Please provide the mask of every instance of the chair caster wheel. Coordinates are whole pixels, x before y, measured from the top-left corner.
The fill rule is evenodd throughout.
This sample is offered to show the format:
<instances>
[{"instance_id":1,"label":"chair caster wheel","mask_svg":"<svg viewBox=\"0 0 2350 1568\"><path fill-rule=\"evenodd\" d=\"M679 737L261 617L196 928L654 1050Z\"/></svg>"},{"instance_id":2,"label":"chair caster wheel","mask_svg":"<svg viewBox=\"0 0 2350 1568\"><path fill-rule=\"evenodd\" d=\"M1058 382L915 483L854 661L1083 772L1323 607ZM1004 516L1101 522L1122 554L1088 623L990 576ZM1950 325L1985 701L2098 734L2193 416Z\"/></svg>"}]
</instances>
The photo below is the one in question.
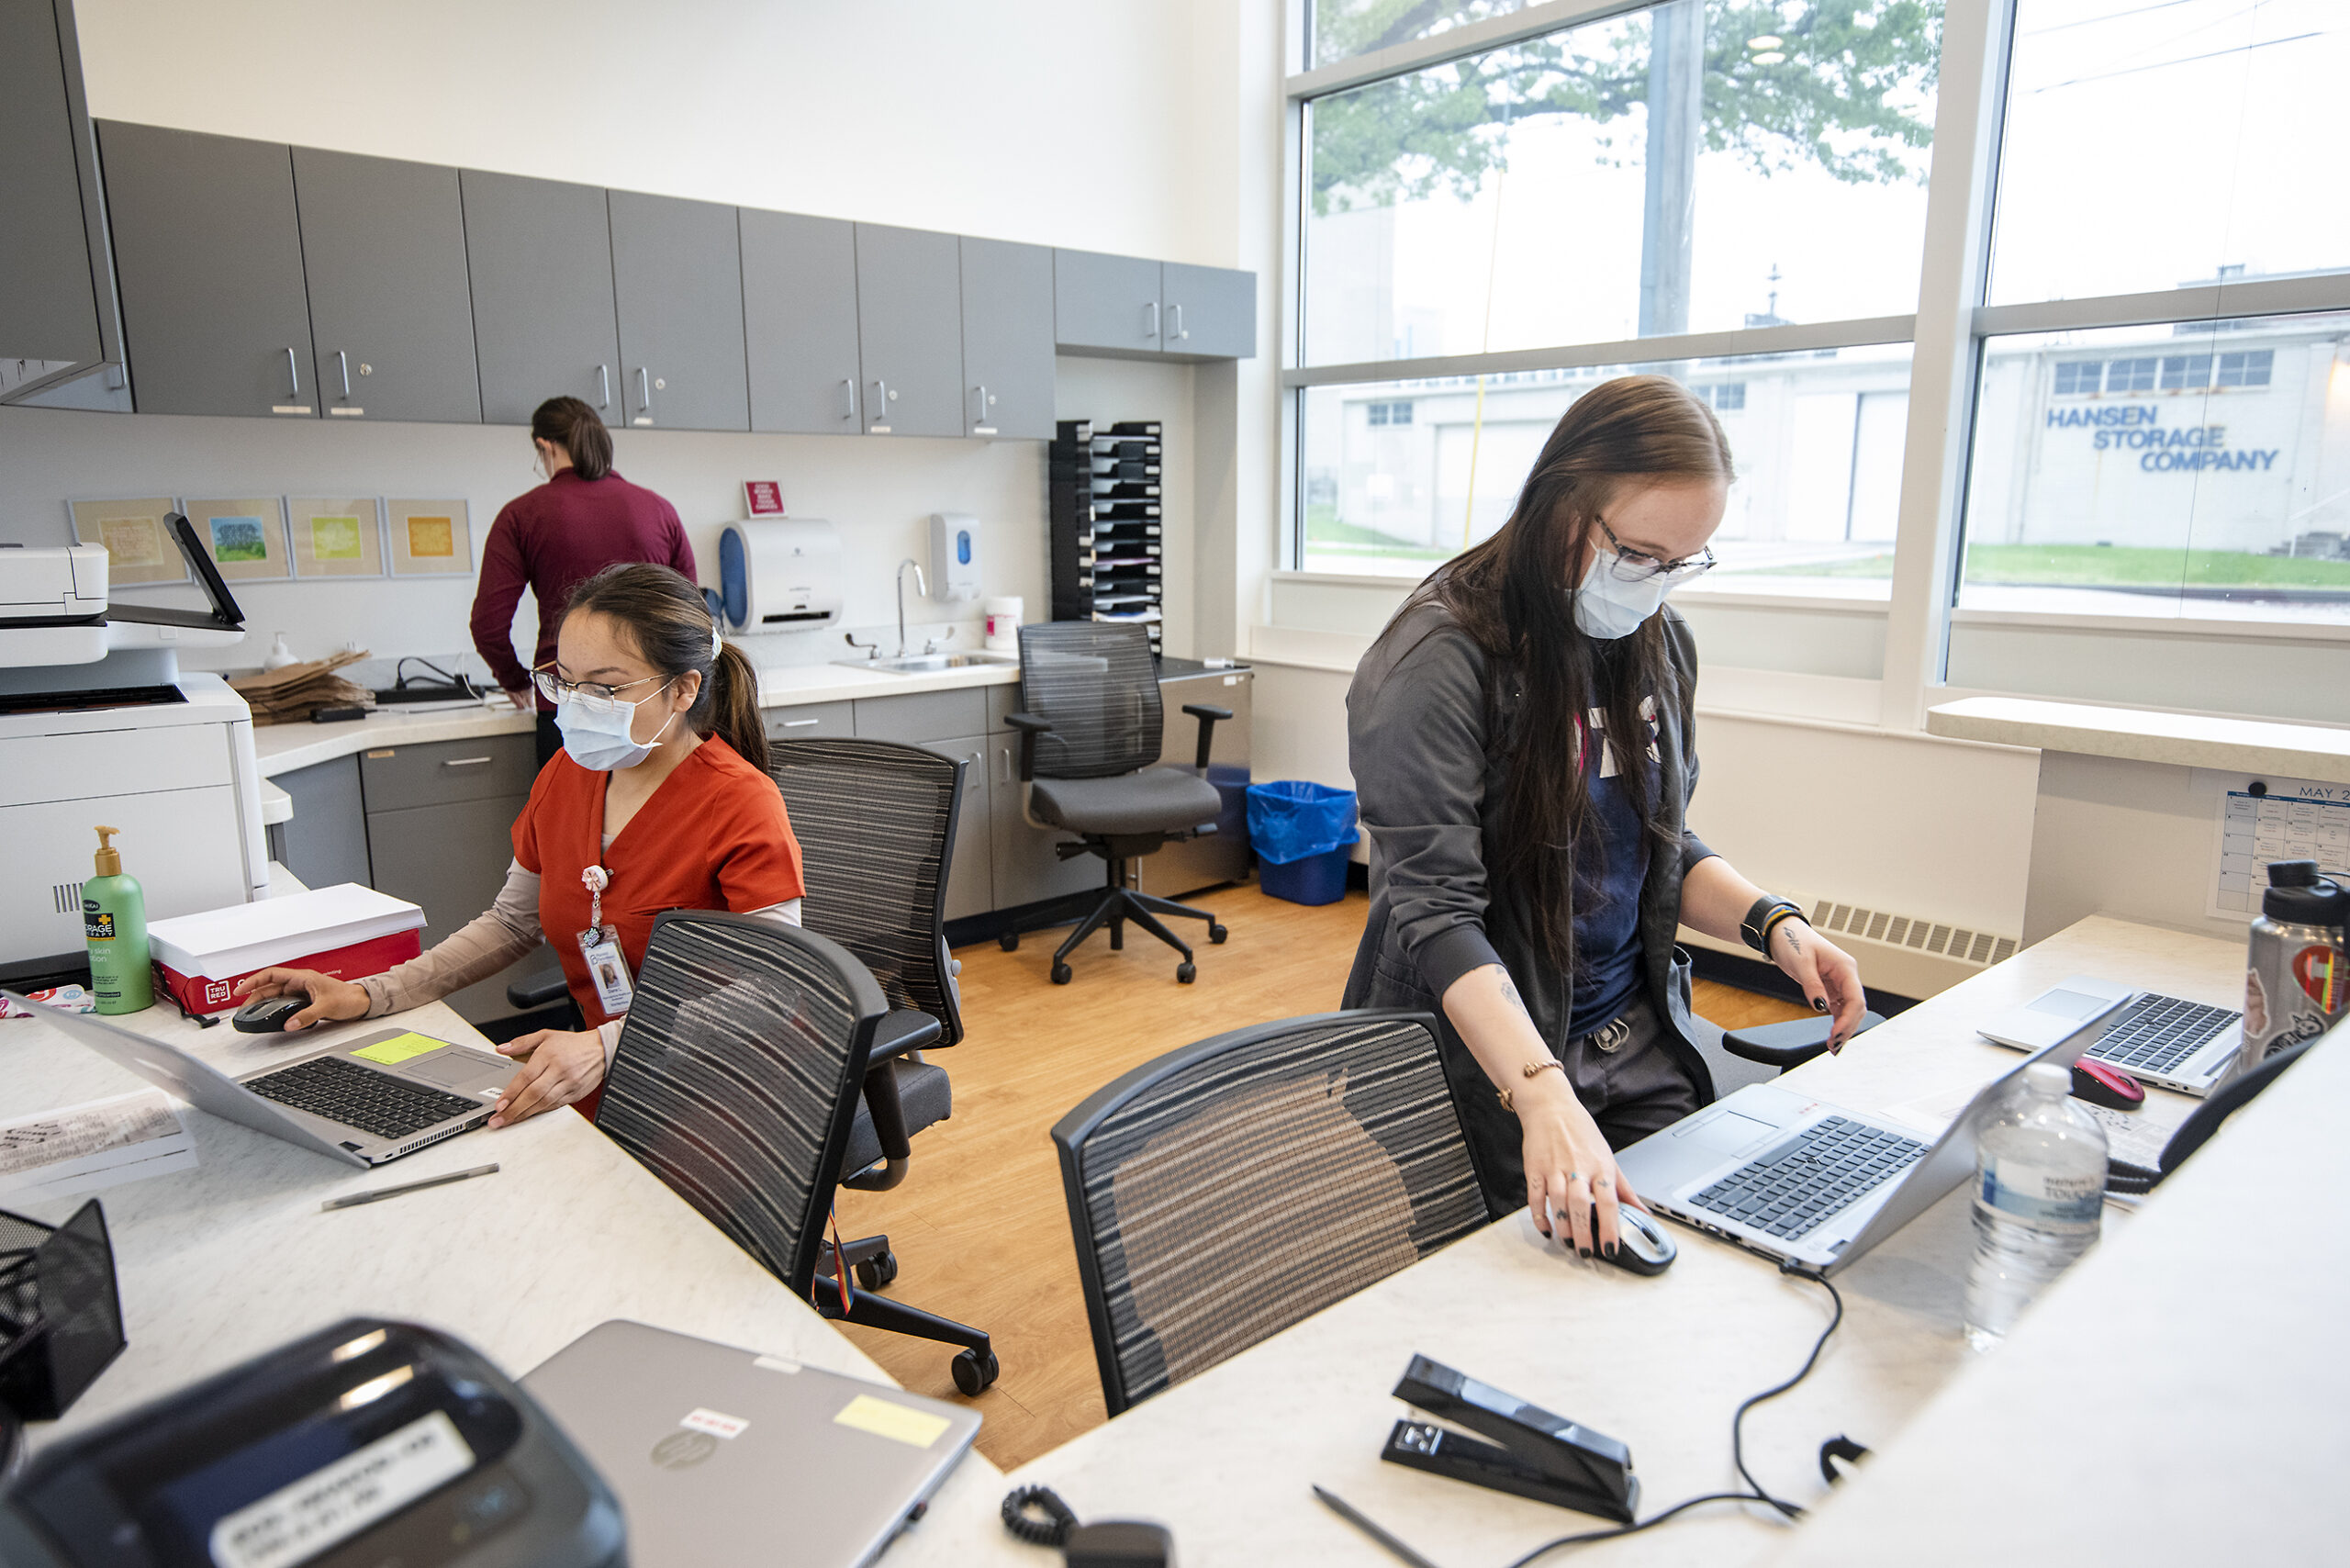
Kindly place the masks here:
<instances>
[{"instance_id":1,"label":"chair caster wheel","mask_svg":"<svg viewBox=\"0 0 2350 1568\"><path fill-rule=\"evenodd\" d=\"M1187 984L1192 983L1196 977L1196 967L1192 961L1185 961L1179 965L1176 973L1179 983Z\"/></svg>"},{"instance_id":2,"label":"chair caster wheel","mask_svg":"<svg viewBox=\"0 0 2350 1568\"><path fill-rule=\"evenodd\" d=\"M982 1352L968 1349L957 1354L951 1364L951 1372L957 1389L966 1396L975 1396L995 1383L1000 1375L1000 1364L992 1350Z\"/></svg>"},{"instance_id":3,"label":"chair caster wheel","mask_svg":"<svg viewBox=\"0 0 2350 1568\"><path fill-rule=\"evenodd\" d=\"M1212 924L1209 928L1209 938L1212 945L1223 945L1228 937L1228 928L1220 924Z\"/></svg>"},{"instance_id":4,"label":"chair caster wheel","mask_svg":"<svg viewBox=\"0 0 2350 1568\"><path fill-rule=\"evenodd\" d=\"M1069 984L1074 975L1071 968L1064 962L1056 962L1051 970L1051 981L1058 985Z\"/></svg>"},{"instance_id":5,"label":"chair caster wheel","mask_svg":"<svg viewBox=\"0 0 2350 1568\"><path fill-rule=\"evenodd\" d=\"M889 1286L899 1277L900 1262L893 1252L884 1252L874 1260L854 1265L854 1276L857 1288L878 1294Z\"/></svg>"},{"instance_id":6,"label":"chair caster wheel","mask_svg":"<svg viewBox=\"0 0 2350 1568\"><path fill-rule=\"evenodd\" d=\"M1020 944L1020 934L1014 931L1001 934L999 939L1001 948L1007 952L1016 951Z\"/></svg>"}]
</instances>

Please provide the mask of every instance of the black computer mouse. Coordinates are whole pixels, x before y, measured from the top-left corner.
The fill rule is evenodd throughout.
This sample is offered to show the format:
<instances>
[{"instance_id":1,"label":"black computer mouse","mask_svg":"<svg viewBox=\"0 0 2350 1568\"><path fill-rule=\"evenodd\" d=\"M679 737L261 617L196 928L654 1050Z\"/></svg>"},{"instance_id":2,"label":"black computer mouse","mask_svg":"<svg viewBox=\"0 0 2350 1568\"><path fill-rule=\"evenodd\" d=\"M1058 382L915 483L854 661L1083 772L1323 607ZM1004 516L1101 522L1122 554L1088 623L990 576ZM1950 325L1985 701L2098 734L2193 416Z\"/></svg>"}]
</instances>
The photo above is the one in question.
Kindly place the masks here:
<instances>
[{"instance_id":1,"label":"black computer mouse","mask_svg":"<svg viewBox=\"0 0 2350 1568\"><path fill-rule=\"evenodd\" d=\"M233 1017L234 1027L241 1033L273 1033L284 1031L292 1016L309 1004L310 998L306 992L295 991L256 1000L240 1008Z\"/></svg>"},{"instance_id":2,"label":"black computer mouse","mask_svg":"<svg viewBox=\"0 0 2350 1568\"><path fill-rule=\"evenodd\" d=\"M1662 1273L1677 1258L1677 1244L1666 1234L1661 1222L1647 1213L1624 1204L1617 1208L1618 1244L1612 1256L1604 1250L1597 1254L1602 1260L1640 1276Z\"/></svg>"},{"instance_id":3,"label":"black computer mouse","mask_svg":"<svg viewBox=\"0 0 2350 1568\"><path fill-rule=\"evenodd\" d=\"M2104 1062L2082 1058L2073 1065L2071 1094L2089 1104L2121 1110L2132 1110L2144 1102L2144 1089L2128 1072Z\"/></svg>"}]
</instances>

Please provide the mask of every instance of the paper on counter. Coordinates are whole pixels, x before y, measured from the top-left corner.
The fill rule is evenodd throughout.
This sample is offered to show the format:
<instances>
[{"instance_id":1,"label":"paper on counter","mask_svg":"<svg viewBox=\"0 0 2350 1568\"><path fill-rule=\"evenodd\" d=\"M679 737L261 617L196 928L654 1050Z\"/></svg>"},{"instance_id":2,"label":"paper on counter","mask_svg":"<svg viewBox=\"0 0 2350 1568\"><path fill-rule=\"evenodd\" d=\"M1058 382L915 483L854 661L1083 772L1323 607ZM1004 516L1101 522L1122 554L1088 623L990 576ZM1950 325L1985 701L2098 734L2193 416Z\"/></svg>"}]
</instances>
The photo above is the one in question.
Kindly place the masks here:
<instances>
[{"instance_id":1,"label":"paper on counter","mask_svg":"<svg viewBox=\"0 0 2350 1568\"><path fill-rule=\"evenodd\" d=\"M24 1193L61 1197L98 1191L133 1181L196 1168L198 1162L193 1141L175 1104L160 1091L149 1089L0 1124L0 1194Z\"/></svg>"}]
</instances>

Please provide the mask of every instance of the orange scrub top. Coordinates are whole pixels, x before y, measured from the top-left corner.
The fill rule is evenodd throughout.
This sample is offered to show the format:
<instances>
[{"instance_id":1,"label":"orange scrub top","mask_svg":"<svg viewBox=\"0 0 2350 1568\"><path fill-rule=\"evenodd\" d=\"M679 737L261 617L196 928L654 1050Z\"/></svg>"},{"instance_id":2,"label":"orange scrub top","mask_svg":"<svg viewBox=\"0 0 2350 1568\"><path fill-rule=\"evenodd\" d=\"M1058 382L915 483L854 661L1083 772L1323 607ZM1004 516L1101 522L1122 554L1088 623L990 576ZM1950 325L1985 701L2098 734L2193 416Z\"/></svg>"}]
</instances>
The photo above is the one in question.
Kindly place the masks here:
<instances>
[{"instance_id":1,"label":"orange scrub top","mask_svg":"<svg viewBox=\"0 0 2350 1568\"><path fill-rule=\"evenodd\" d=\"M590 921L591 900L580 875L588 865L602 865L610 881L602 895L602 918L615 927L632 976L641 972L653 923L661 913L675 909L748 912L804 897L800 852L776 781L749 765L722 739L711 735L666 778L606 849L601 846L607 773L587 769L560 751L541 772L511 832L514 858L541 878L539 913L543 931L559 957L570 993L590 1030L607 1020L576 939ZM592 1117L601 1089L579 1106Z\"/></svg>"}]
</instances>

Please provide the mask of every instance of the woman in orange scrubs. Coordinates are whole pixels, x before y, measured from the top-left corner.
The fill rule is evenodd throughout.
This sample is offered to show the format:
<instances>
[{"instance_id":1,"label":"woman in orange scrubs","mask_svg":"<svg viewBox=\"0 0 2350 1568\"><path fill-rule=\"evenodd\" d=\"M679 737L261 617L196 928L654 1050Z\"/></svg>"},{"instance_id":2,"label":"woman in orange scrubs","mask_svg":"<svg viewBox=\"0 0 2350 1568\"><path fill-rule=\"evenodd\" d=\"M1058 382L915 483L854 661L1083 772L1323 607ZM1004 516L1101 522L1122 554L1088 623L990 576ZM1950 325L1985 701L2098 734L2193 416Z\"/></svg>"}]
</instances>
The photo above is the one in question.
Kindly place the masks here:
<instances>
[{"instance_id":1,"label":"woman in orange scrubs","mask_svg":"<svg viewBox=\"0 0 2350 1568\"><path fill-rule=\"evenodd\" d=\"M800 850L768 765L755 671L739 648L725 644L697 588L669 567L631 563L607 568L578 587L565 610L553 664L532 672L542 692L555 703L565 748L543 767L512 831L513 856L506 884L491 909L418 958L354 983L300 969L264 969L239 987L243 998L306 991L310 1001L285 1026L381 1015L435 999L498 973L545 939L554 946L587 1029L536 1031L497 1047L523 1063L487 1124L495 1128L567 1103L592 1116L655 916L671 908L726 910L797 924L803 890Z\"/></svg>"}]
</instances>

